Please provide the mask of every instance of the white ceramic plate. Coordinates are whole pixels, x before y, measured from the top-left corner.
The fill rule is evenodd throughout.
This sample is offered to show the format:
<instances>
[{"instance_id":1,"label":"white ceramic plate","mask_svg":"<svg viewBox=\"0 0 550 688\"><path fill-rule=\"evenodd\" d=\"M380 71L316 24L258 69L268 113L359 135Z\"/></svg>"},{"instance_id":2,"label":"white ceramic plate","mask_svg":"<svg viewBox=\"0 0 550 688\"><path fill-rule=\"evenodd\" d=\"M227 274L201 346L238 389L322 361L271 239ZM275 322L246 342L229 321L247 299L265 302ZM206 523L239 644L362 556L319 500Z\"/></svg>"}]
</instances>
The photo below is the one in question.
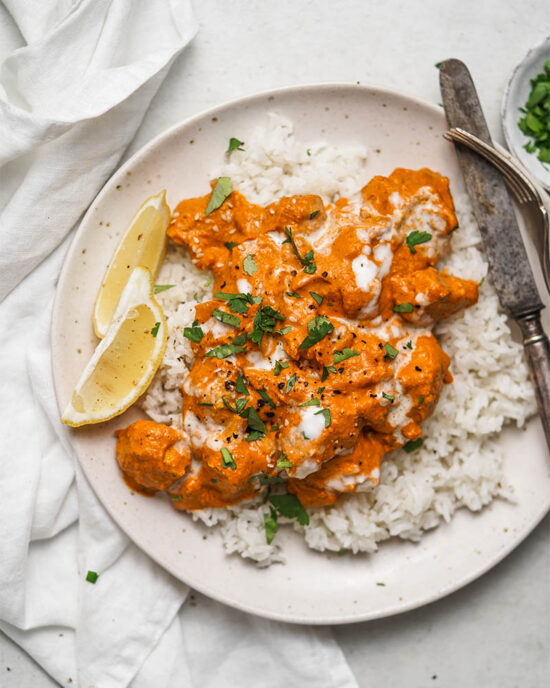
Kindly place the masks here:
<instances>
[{"instance_id":1,"label":"white ceramic plate","mask_svg":"<svg viewBox=\"0 0 550 688\"><path fill-rule=\"evenodd\" d=\"M376 555L327 555L308 550L299 536L284 528L278 536L288 563L261 570L238 556L225 556L218 534L192 522L191 518L172 509L167 500L132 495L122 480L115 459L114 430L135 420L141 412L133 409L109 423L73 431L72 445L94 490L115 520L144 551L178 578L207 595L251 613L285 621L311 623L342 623L387 616L425 604L466 585L498 562L524 539L550 508L550 463L538 419L531 422L525 431L504 430L500 444L506 460L506 473L516 488L517 504L499 502L477 515L461 510L450 522L427 534L419 545L395 540L383 544ZM59 406L64 409L74 385L96 344L91 318L94 300L107 264L124 229L143 200L164 187L171 208L182 198L208 193L210 175L220 163L231 135L243 138L273 110L293 120L299 138L307 143L322 138L334 143L365 143L370 149L367 176L390 173L396 166L418 168L426 165L450 177L454 191L463 191L462 181L452 146L440 137L447 126L440 108L392 92L352 85L319 85L281 90L245 98L194 117L155 139L125 164L106 184L85 216L70 249L59 281L52 328L53 365Z\"/></svg>"},{"instance_id":2,"label":"white ceramic plate","mask_svg":"<svg viewBox=\"0 0 550 688\"><path fill-rule=\"evenodd\" d=\"M543 71L544 63L550 59L550 36L529 51L520 64L516 66L509 79L504 94L501 114L502 118L504 135L509 149L515 157L519 159L535 178L550 192L550 164L545 166L537 159L536 154L530 154L522 147L532 140L525 136L519 128L517 123L521 116L519 108L524 106L529 96L531 89L530 80Z\"/></svg>"}]
</instances>

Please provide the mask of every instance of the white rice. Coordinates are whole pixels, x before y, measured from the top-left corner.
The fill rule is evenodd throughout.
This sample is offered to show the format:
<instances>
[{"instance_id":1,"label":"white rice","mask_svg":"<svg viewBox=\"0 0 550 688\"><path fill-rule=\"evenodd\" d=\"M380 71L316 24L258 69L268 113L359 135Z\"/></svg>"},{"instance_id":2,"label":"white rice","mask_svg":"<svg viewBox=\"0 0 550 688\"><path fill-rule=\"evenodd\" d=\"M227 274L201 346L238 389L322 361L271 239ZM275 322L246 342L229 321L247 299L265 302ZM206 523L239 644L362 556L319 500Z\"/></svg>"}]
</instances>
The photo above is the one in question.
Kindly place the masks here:
<instances>
[{"instance_id":1,"label":"white rice","mask_svg":"<svg viewBox=\"0 0 550 688\"><path fill-rule=\"evenodd\" d=\"M425 531L449 519L460 506L476 512L498 497L511 498L514 489L505 482L497 439L503 425L514 421L520 428L537 407L520 343L513 341L507 319L501 310L492 284L486 279L481 286L478 304L440 323L435 330L444 349L450 356L454 383L445 386L438 406L432 418L423 424L424 445L410 455L401 450L391 453L382 463L380 485L371 492L343 497L335 506L310 509L310 525L304 528L293 521L291 526L302 534L309 547L317 550L375 552L380 541L395 537L417 541ZM306 144L295 139L291 123L273 114L265 126L259 127L245 143L245 152L233 151L229 161L212 172L212 178L223 174L231 177L234 185L252 202L266 204L285 195L318 193L328 202L340 196L353 196L368 180L365 170L366 150L358 146L330 146L321 142ZM141 405L155 421L181 426L181 384L193 357L189 343L183 336L183 328L193 322L195 302L211 298L210 274L198 272L183 249L171 247L156 282L178 286L157 295L167 318L170 335L163 363ZM263 516L267 509L260 501L223 509L206 509L191 515L208 526L218 526L227 553L237 552L264 565L285 559L275 539L271 545L266 544ZM481 240L466 196L454 197L460 228L453 236L452 253L438 264L459 276L479 281L487 275L487 264L481 248Z\"/></svg>"}]
</instances>

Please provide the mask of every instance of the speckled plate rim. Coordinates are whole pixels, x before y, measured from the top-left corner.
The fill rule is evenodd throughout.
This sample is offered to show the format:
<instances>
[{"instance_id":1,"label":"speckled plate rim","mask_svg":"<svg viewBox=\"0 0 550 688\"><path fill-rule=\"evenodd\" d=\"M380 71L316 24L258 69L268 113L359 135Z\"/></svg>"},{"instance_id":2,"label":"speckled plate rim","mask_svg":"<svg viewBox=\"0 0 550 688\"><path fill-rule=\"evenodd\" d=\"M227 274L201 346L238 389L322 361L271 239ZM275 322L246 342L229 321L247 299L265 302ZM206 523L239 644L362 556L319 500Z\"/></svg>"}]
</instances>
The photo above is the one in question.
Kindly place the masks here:
<instances>
[{"instance_id":1,"label":"speckled plate rim","mask_svg":"<svg viewBox=\"0 0 550 688\"><path fill-rule=\"evenodd\" d=\"M517 98L517 92L521 85L517 81L522 79L526 81L535 76L540 70L539 62L550 59L550 34L529 50L521 61L513 70L508 80L504 91L501 108L501 117L502 127L507 147L514 156L519 159L522 163L537 180L540 185L550 192L550 168L545 170L534 154L527 153L523 147L529 140L520 130L517 125L520 114L518 108L524 105L526 100Z\"/></svg>"},{"instance_id":2,"label":"speckled plate rim","mask_svg":"<svg viewBox=\"0 0 550 688\"><path fill-rule=\"evenodd\" d=\"M537 507L522 520L510 505L504 511L511 514L515 533L487 557L481 556L467 567L468 571L443 584L433 581L430 589L406 599L392 600L388 599L369 608L362 606L337 612L315 608L311 613L302 611L281 611L267 607L246 597L238 599L200 577L184 575L173 559L154 549L149 540L134 530L131 521L124 520L119 509L102 494L102 486L98 485L92 465L84 454L84 444L77 433L71 432L70 440L84 472L103 505L128 536L152 558L176 577L201 592L221 602L250 613L285 622L317 624L336 624L356 622L385 617L411 610L437 600L461 588L476 579L497 564L522 542L550 509L550 490L537 503ZM89 229L90 219L112 189L145 159L149 153L192 125L220 116L229 108L242 107L281 97L303 97L310 93L345 97L346 92L361 91L390 99L399 99L442 119L442 110L436 106L389 89L361 85L330 83L290 87L259 93L214 107L175 125L152 140L121 166L101 190L84 217L67 254L59 279L52 320L52 361L58 406L62 409L67 398L66 384L63 380L63 345L59 333L66 318L62 311L67 299L63 297L70 285L70 268L78 256L82 236ZM423 557L427 542L443 542L463 522L468 529L475 528L494 510L493 505L479 515L461 510L455 515L450 524L445 524L425 535L420 545L399 541L395 544L404 561ZM324 555L296 546L293 533L283 533L282 546L288 549L288 561L298 552L312 560L334 562L350 558L360 562L362 577L373 560L362 557ZM232 557L223 556L224 574L229 575L234 568L254 570L252 577L270 576L272 571L283 567L273 566L268 569L258 569ZM517 443L517 431L504 430L503 442L519 453L523 450L521 441ZM539 491L541 484L550 486L550 472L545 465L534 480ZM529 422L529 432L540 445L542 432L537 418ZM385 560L394 543L390 541L374 556ZM160 499L154 508L163 515L162 508L174 512L167 504L160 506ZM385 588L380 588L380 594L385 593Z\"/></svg>"}]
</instances>

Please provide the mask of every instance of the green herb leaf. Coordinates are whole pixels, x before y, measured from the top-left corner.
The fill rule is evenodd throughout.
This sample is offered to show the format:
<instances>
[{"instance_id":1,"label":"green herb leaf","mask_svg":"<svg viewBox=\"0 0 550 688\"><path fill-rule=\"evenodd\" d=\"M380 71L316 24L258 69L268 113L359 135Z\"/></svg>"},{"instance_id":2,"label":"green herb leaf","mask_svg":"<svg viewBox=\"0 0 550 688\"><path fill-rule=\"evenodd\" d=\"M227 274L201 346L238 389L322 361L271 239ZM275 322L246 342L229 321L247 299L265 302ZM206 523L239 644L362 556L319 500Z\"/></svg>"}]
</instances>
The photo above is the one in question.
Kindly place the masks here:
<instances>
[{"instance_id":1,"label":"green herb leaf","mask_svg":"<svg viewBox=\"0 0 550 688\"><path fill-rule=\"evenodd\" d=\"M86 577L86 581L91 582L89 583L95 584L99 576L97 572L89 570L87 573Z\"/></svg>"},{"instance_id":2,"label":"green herb leaf","mask_svg":"<svg viewBox=\"0 0 550 688\"><path fill-rule=\"evenodd\" d=\"M326 387L322 386L318 388L317 391L318 394L322 394L322 392L323 392L325 388Z\"/></svg>"},{"instance_id":3,"label":"green herb leaf","mask_svg":"<svg viewBox=\"0 0 550 688\"><path fill-rule=\"evenodd\" d=\"M418 404L423 404L424 402L424 396L419 396L418 399Z\"/></svg>"},{"instance_id":4,"label":"green herb leaf","mask_svg":"<svg viewBox=\"0 0 550 688\"><path fill-rule=\"evenodd\" d=\"M280 335L282 336L287 334L292 331L292 327L291 326L287 326L285 327L275 331L275 334Z\"/></svg>"},{"instance_id":5,"label":"green herb leaf","mask_svg":"<svg viewBox=\"0 0 550 688\"><path fill-rule=\"evenodd\" d=\"M322 415L324 418L325 428L328 428L331 424L331 414L330 409L323 409L313 414L316 415Z\"/></svg>"},{"instance_id":6,"label":"green herb leaf","mask_svg":"<svg viewBox=\"0 0 550 688\"><path fill-rule=\"evenodd\" d=\"M235 345L239 346L243 346L246 342L246 337L244 333L242 333L234 337L232 341Z\"/></svg>"},{"instance_id":7,"label":"green herb leaf","mask_svg":"<svg viewBox=\"0 0 550 688\"><path fill-rule=\"evenodd\" d=\"M161 323L160 322L156 322L154 326L151 330L151 335L154 337L156 337L158 333L159 328Z\"/></svg>"},{"instance_id":8,"label":"green herb leaf","mask_svg":"<svg viewBox=\"0 0 550 688\"><path fill-rule=\"evenodd\" d=\"M296 373L293 373L288 380L285 389L285 394L288 394L293 388L296 382L297 377Z\"/></svg>"},{"instance_id":9,"label":"green herb leaf","mask_svg":"<svg viewBox=\"0 0 550 688\"><path fill-rule=\"evenodd\" d=\"M303 298L297 292L293 291L294 292L286 292L287 296L299 299Z\"/></svg>"},{"instance_id":10,"label":"green herb leaf","mask_svg":"<svg viewBox=\"0 0 550 688\"><path fill-rule=\"evenodd\" d=\"M222 467L231 469L232 470L236 470L237 466L232 455L228 449L224 447L221 449L222 461Z\"/></svg>"},{"instance_id":11,"label":"green herb leaf","mask_svg":"<svg viewBox=\"0 0 550 688\"><path fill-rule=\"evenodd\" d=\"M309 400L298 405L299 407L318 406L321 404L320 400L316 398L313 398Z\"/></svg>"},{"instance_id":12,"label":"green herb leaf","mask_svg":"<svg viewBox=\"0 0 550 688\"><path fill-rule=\"evenodd\" d=\"M214 405L213 403L205 402L198 402L198 405L201 406L209 407L213 407Z\"/></svg>"},{"instance_id":13,"label":"green herb leaf","mask_svg":"<svg viewBox=\"0 0 550 688\"><path fill-rule=\"evenodd\" d=\"M236 316L225 312L219 309L214 309L212 312L212 316L216 319L225 324L231 325L235 327L239 327L241 323L240 324L240 319Z\"/></svg>"},{"instance_id":14,"label":"green herb leaf","mask_svg":"<svg viewBox=\"0 0 550 688\"><path fill-rule=\"evenodd\" d=\"M335 351L333 356L333 360L334 364L337 364L348 359L360 355L355 349L345 348L341 351Z\"/></svg>"},{"instance_id":15,"label":"green herb leaf","mask_svg":"<svg viewBox=\"0 0 550 688\"><path fill-rule=\"evenodd\" d=\"M239 346L233 343L224 343L208 351L203 355L206 357L215 357L218 359L223 359L233 354L245 352L247 347L243 346Z\"/></svg>"},{"instance_id":16,"label":"green herb leaf","mask_svg":"<svg viewBox=\"0 0 550 688\"><path fill-rule=\"evenodd\" d=\"M407 348L409 348L411 351L413 348L412 342L410 339L406 344Z\"/></svg>"},{"instance_id":17,"label":"green herb leaf","mask_svg":"<svg viewBox=\"0 0 550 688\"><path fill-rule=\"evenodd\" d=\"M422 232L415 230L407 234L406 240L406 244L409 248L412 254L416 253L414 246L425 243L431 239L432 235L428 232Z\"/></svg>"},{"instance_id":18,"label":"green herb leaf","mask_svg":"<svg viewBox=\"0 0 550 688\"><path fill-rule=\"evenodd\" d=\"M329 366L327 367L323 367L321 379L321 382L324 382L328 377L329 373L331 373L336 374L337 372L336 368L333 366Z\"/></svg>"},{"instance_id":19,"label":"green herb leaf","mask_svg":"<svg viewBox=\"0 0 550 688\"><path fill-rule=\"evenodd\" d=\"M274 375L277 376L279 375L282 369L285 369L289 367L289 363L286 361L281 361L277 360L275 363L275 366L273 370Z\"/></svg>"},{"instance_id":20,"label":"green herb leaf","mask_svg":"<svg viewBox=\"0 0 550 688\"><path fill-rule=\"evenodd\" d=\"M170 289L176 286L175 284L159 285L161 284L157 285L154 285L154 293L155 295Z\"/></svg>"},{"instance_id":21,"label":"green herb leaf","mask_svg":"<svg viewBox=\"0 0 550 688\"><path fill-rule=\"evenodd\" d=\"M278 530L277 514L274 508L270 506L270 514L264 514L264 522L266 537L266 542L269 546L273 540Z\"/></svg>"},{"instance_id":22,"label":"green herb leaf","mask_svg":"<svg viewBox=\"0 0 550 688\"><path fill-rule=\"evenodd\" d=\"M195 326L191 327L184 327L184 337L196 343L200 342L204 336L204 332L200 326Z\"/></svg>"},{"instance_id":23,"label":"green herb leaf","mask_svg":"<svg viewBox=\"0 0 550 688\"><path fill-rule=\"evenodd\" d=\"M229 177L219 177L214 187L205 211L205 216L207 216L220 207L232 192L233 188L231 180Z\"/></svg>"},{"instance_id":24,"label":"green herb leaf","mask_svg":"<svg viewBox=\"0 0 550 688\"><path fill-rule=\"evenodd\" d=\"M227 151L227 153L231 153L232 151L237 150L244 151L244 148L242 148L244 142L234 137L231 137L229 141L229 145Z\"/></svg>"},{"instance_id":25,"label":"green herb leaf","mask_svg":"<svg viewBox=\"0 0 550 688\"><path fill-rule=\"evenodd\" d=\"M242 395L249 395L249 392L245 384L244 379L241 373L239 373L237 378L236 387L236 392Z\"/></svg>"},{"instance_id":26,"label":"green herb leaf","mask_svg":"<svg viewBox=\"0 0 550 688\"><path fill-rule=\"evenodd\" d=\"M311 212L309 218L311 220L315 218L319 213L320 211L318 210L314 210L316 211Z\"/></svg>"},{"instance_id":27,"label":"green herb leaf","mask_svg":"<svg viewBox=\"0 0 550 688\"><path fill-rule=\"evenodd\" d=\"M398 350L388 343L384 344L385 356L392 360L395 359L398 353Z\"/></svg>"},{"instance_id":28,"label":"green herb leaf","mask_svg":"<svg viewBox=\"0 0 550 688\"><path fill-rule=\"evenodd\" d=\"M277 464L276 465L278 470L282 470L287 468L291 468L293 465L291 461L286 458L286 454L282 454L277 460Z\"/></svg>"},{"instance_id":29,"label":"green herb leaf","mask_svg":"<svg viewBox=\"0 0 550 688\"><path fill-rule=\"evenodd\" d=\"M229 401L224 397L222 397L222 400L227 409L238 415L241 415L248 402L247 398L237 398L235 401L235 406L233 407Z\"/></svg>"},{"instance_id":30,"label":"green herb leaf","mask_svg":"<svg viewBox=\"0 0 550 688\"><path fill-rule=\"evenodd\" d=\"M384 392L382 392L382 397L392 402L394 401L395 397L391 395L389 395Z\"/></svg>"},{"instance_id":31,"label":"green herb leaf","mask_svg":"<svg viewBox=\"0 0 550 688\"><path fill-rule=\"evenodd\" d=\"M227 242L225 242L225 246L231 251L237 246L237 243L229 241Z\"/></svg>"},{"instance_id":32,"label":"green herb leaf","mask_svg":"<svg viewBox=\"0 0 550 688\"><path fill-rule=\"evenodd\" d=\"M410 453L416 450L422 446L423 442L423 438L418 438L415 440L411 440L406 443L403 447L404 450L408 453Z\"/></svg>"},{"instance_id":33,"label":"green herb leaf","mask_svg":"<svg viewBox=\"0 0 550 688\"><path fill-rule=\"evenodd\" d=\"M334 329L333 325L326 316L317 316L307 323L308 334L299 346L299 350L307 349L320 341L327 335L331 333Z\"/></svg>"},{"instance_id":34,"label":"green herb leaf","mask_svg":"<svg viewBox=\"0 0 550 688\"><path fill-rule=\"evenodd\" d=\"M441 69L440 68L442 64L442 62L437 62L436 64L435 62L435 66L437 69Z\"/></svg>"},{"instance_id":35,"label":"green herb leaf","mask_svg":"<svg viewBox=\"0 0 550 688\"><path fill-rule=\"evenodd\" d=\"M246 430L249 434L245 439L248 441L252 441L263 438L267 433L267 428L264 422L262 421L253 407L251 406L245 408L240 415L248 421Z\"/></svg>"},{"instance_id":36,"label":"green herb leaf","mask_svg":"<svg viewBox=\"0 0 550 688\"><path fill-rule=\"evenodd\" d=\"M276 405L273 401L269 396L267 392L263 388L259 390L257 390L260 397L271 407L276 409Z\"/></svg>"},{"instance_id":37,"label":"green herb leaf","mask_svg":"<svg viewBox=\"0 0 550 688\"><path fill-rule=\"evenodd\" d=\"M314 300L318 305L321 305L323 298L322 296L312 291L309 291L310 294Z\"/></svg>"},{"instance_id":38,"label":"green herb leaf","mask_svg":"<svg viewBox=\"0 0 550 688\"><path fill-rule=\"evenodd\" d=\"M272 495L269 497L269 501L279 514L287 518L296 518L299 524L304 525L309 525L309 518L308 514L296 496L292 494L284 494L282 495Z\"/></svg>"},{"instance_id":39,"label":"green herb leaf","mask_svg":"<svg viewBox=\"0 0 550 688\"><path fill-rule=\"evenodd\" d=\"M252 276L256 273L258 269L255 260L255 254L251 254L246 256L243 262L243 268L244 272L250 276Z\"/></svg>"},{"instance_id":40,"label":"green herb leaf","mask_svg":"<svg viewBox=\"0 0 550 688\"><path fill-rule=\"evenodd\" d=\"M414 306L410 303L400 303L402 304L397 304L393 306L393 311L399 313L409 313L413 312L414 308Z\"/></svg>"},{"instance_id":41,"label":"green herb leaf","mask_svg":"<svg viewBox=\"0 0 550 688\"><path fill-rule=\"evenodd\" d=\"M259 346L261 342L264 333L273 333L277 321L281 321L285 319L279 312L270 306L261 306L253 319L253 331L246 336Z\"/></svg>"},{"instance_id":42,"label":"green herb leaf","mask_svg":"<svg viewBox=\"0 0 550 688\"><path fill-rule=\"evenodd\" d=\"M316 270L316 265L314 261L314 254L313 249L309 251L302 257L297 247L290 227L285 226L284 230L288 240L282 243L290 243L296 256L301 264L304 266L304 271L308 274L313 274Z\"/></svg>"},{"instance_id":43,"label":"green herb leaf","mask_svg":"<svg viewBox=\"0 0 550 688\"><path fill-rule=\"evenodd\" d=\"M182 497L179 495L173 495L175 496L171 496L171 500L175 502L179 502L183 501Z\"/></svg>"}]
</instances>

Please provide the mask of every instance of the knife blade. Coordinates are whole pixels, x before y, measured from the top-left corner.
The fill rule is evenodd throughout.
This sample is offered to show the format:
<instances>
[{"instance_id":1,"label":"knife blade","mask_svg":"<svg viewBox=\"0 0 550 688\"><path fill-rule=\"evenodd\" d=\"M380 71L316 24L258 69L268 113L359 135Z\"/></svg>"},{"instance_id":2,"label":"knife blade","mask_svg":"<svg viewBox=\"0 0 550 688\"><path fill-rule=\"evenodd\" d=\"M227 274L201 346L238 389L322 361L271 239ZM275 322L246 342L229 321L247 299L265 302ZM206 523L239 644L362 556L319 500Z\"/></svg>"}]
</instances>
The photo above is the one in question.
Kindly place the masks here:
<instances>
[{"instance_id":1,"label":"knife blade","mask_svg":"<svg viewBox=\"0 0 550 688\"><path fill-rule=\"evenodd\" d=\"M490 268L492 279L502 305L513 318L532 312L540 311L543 307L526 252L511 201L501 173L488 162L466 147L456 146L456 152L477 223L479 227ZM493 145L472 78L466 66L460 60L450 59L440 64L440 84L445 112L450 127L460 127L474 134L488 144Z\"/></svg>"},{"instance_id":2,"label":"knife blade","mask_svg":"<svg viewBox=\"0 0 550 688\"><path fill-rule=\"evenodd\" d=\"M482 157L462 146L455 144L455 148L475 217L479 227L493 282L501 304L517 322L521 330L527 361L535 387L537 403L548 447L550 448L550 344L540 322L540 311L543 307L521 236L512 204L501 173ZM492 141L471 76L465 64L454 58L440 63L440 85L445 113L450 127L459 127L474 134L491 146Z\"/></svg>"}]
</instances>

